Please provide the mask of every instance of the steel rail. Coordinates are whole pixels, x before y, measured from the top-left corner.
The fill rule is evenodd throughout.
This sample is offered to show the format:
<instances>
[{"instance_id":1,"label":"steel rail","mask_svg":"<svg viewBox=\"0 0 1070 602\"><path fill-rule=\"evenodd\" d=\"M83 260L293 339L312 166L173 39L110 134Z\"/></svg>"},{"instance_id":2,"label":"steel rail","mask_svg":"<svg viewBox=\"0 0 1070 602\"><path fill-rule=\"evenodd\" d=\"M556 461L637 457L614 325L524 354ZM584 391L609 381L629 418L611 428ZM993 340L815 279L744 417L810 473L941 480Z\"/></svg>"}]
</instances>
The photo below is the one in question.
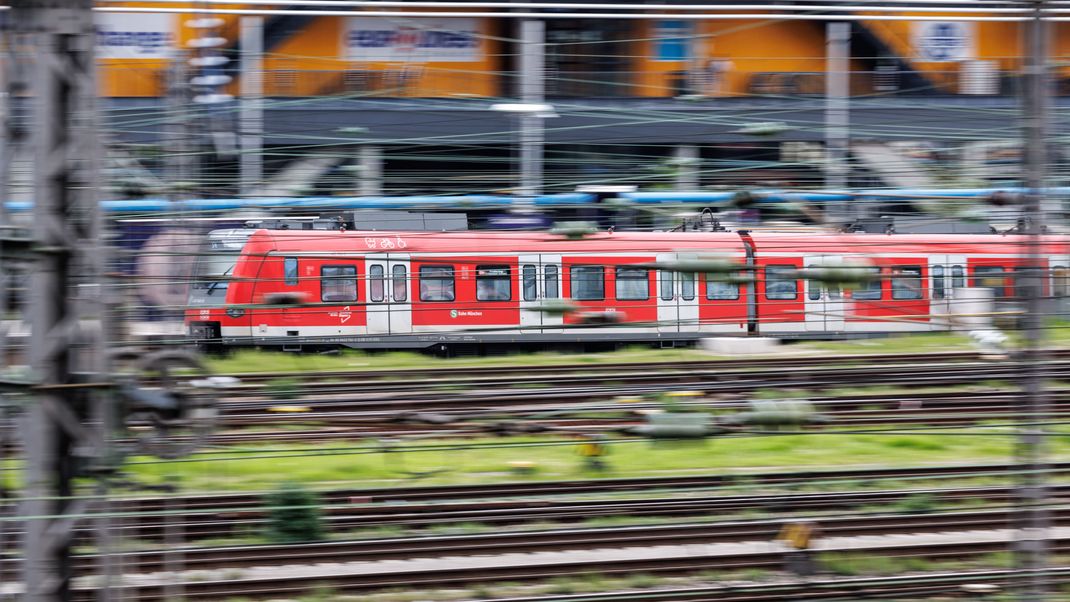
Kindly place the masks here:
<instances>
[{"instance_id":1,"label":"steel rail","mask_svg":"<svg viewBox=\"0 0 1070 602\"><path fill-rule=\"evenodd\" d=\"M783 552L767 550L709 555L697 547L693 554L683 557L642 556L612 561L596 558L586 561L568 561L546 566L516 563L474 568L436 568L398 572L366 572L358 574L346 571L344 565L336 564L330 573L310 576L288 574L281 566L270 577L211 579L184 582L186 594L200 600L254 595L258 597L286 595L325 587L337 592L358 591L394 587L407 588L539 579L585 575L595 571L604 576L625 575L640 571L652 573L682 573L709 570L712 566L723 572L745 568L779 568L783 561ZM920 557L936 559L954 559L1002 551L1007 548L1008 542L998 541L939 543L896 543L881 541L851 547L851 553L878 552L887 557ZM128 581L124 592L141 600L160 600L164 589L160 583L138 583ZM1060 551L1070 550L1070 539L1060 538L1052 542L1053 550ZM77 590L77 599L91 600L95 588L83 586ZM293 558L291 549L282 556L274 557L270 566Z\"/></svg>"}]
</instances>

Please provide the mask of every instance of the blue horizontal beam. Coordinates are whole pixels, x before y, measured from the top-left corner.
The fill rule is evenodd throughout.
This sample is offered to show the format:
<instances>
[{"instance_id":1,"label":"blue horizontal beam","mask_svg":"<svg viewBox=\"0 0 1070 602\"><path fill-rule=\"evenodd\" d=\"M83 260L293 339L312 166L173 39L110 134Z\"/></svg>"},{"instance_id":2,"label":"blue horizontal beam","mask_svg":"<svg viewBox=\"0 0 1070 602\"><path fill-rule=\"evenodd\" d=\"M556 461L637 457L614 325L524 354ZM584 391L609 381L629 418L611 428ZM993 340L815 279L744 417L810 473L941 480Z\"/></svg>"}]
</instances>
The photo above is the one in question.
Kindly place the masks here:
<instances>
[{"instance_id":1,"label":"blue horizontal beam","mask_svg":"<svg viewBox=\"0 0 1070 602\"><path fill-rule=\"evenodd\" d=\"M561 193L538 196L530 199L499 195L373 197L287 197L195 199L180 201L152 198L133 200L104 200L100 205L107 213L176 213L200 211L221 211L247 209L310 209L327 210L350 209L490 209L529 206L543 207L588 205L597 202L595 195L584 193ZM851 191L824 191L750 190L757 203L805 202L831 202L877 200L905 200L935 198L982 198L998 192L1013 194L1023 193L1025 189L1017 187L998 188L926 189L882 189ZM619 197L637 204L691 204L713 206L730 202L739 193L735 191L687 192L622 192ZM32 209L32 201L10 201L5 204L10 212L26 212ZM1045 194L1051 196L1070 196L1070 186L1045 189Z\"/></svg>"}]
</instances>

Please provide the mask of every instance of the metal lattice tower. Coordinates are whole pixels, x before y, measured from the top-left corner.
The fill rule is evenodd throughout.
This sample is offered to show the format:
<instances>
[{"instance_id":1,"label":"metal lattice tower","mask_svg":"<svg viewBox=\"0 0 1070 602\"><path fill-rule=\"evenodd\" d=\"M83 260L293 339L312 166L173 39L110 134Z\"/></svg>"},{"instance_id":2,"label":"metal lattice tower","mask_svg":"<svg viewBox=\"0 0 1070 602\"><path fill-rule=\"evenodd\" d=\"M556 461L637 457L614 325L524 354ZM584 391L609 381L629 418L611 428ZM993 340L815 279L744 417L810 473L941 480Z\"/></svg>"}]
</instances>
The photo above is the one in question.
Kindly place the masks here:
<instances>
[{"instance_id":1,"label":"metal lattice tower","mask_svg":"<svg viewBox=\"0 0 1070 602\"><path fill-rule=\"evenodd\" d=\"M13 73L25 78L28 105L33 111L27 140L34 153L34 181L33 242L28 251L32 269L31 297L27 307L32 330L30 353L34 395L24 415L25 482L20 511L25 525L23 547L25 600L48 601L69 599L72 574L70 547L78 516L86 513L88 501L74 496L73 479L100 469L106 459L106 427L112 400L106 388L108 365L105 343L108 331L103 279L106 264L101 218L96 199L99 150L96 143L94 32L91 0L12 0L8 42L15 40Z\"/></svg>"}]
</instances>

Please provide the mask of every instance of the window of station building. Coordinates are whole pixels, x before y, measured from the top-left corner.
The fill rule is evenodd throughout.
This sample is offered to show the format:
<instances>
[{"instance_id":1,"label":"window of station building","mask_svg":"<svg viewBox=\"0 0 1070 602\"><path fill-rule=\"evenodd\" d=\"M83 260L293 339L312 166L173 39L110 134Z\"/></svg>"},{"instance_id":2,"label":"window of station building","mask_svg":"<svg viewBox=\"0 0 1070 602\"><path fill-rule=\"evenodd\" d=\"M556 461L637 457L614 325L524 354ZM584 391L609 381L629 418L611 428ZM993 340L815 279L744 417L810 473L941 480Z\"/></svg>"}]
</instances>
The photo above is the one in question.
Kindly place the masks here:
<instances>
[{"instance_id":1,"label":"window of station building","mask_svg":"<svg viewBox=\"0 0 1070 602\"><path fill-rule=\"evenodd\" d=\"M455 293L454 270L453 266L441 266L425 265L419 267L420 293L420 300L434 302L451 301L455 300Z\"/></svg>"},{"instance_id":2,"label":"window of station building","mask_svg":"<svg viewBox=\"0 0 1070 602\"><path fill-rule=\"evenodd\" d=\"M559 269L557 265L546 265L544 268L544 298L549 299L555 299L559 297Z\"/></svg>"},{"instance_id":3,"label":"window of station building","mask_svg":"<svg viewBox=\"0 0 1070 602\"><path fill-rule=\"evenodd\" d=\"M665 270L658 271L659 277L659 295L662 300L670 301L674 299L673 273Z\"/></svg>"},{"instance_id":4,"label":"window of station building","mask_svg":"<svg viewBox=\"0 0 1070 602\"><path fill-rule=\"evenodd\" d=\"M880 300L882 297L882 282L880 278L881 268L877 267L865 267L860 269L864 275L860 284L851 292L851 297L856 300Z\"/></svg>"},{"instance_id":5,"label":"window of station building","mask_svg":"<svg viewBox=\"0 0 1070 602\"><path fill-rule=\"evenodd\" d=\"M511 290L510 267L506 265L478 265L476 269L476 297L478 301L511 301Z\"/></svg>"},{"instance_id":6,"label":"window of station building","mask_svg":"<svg viewBox=\"0 0 1070 602\"><path fill-rule=\"evenodd\" d=\"M1065 266L1054 266L1052 271L1053 275L1053 295L1060 297L1065 297L1070 295L1070 273Z\"/></svg>"},{"instance_id":7,"label":"window of station building","mask_svg":"<svg viewBox=\"0 0 1070 602\"><path fill-rule=\"evenodd\" d=\"M943 299L946 297L945 292L945 270L943 265L934 265L931 269L933 292L933 299Z\"/></svg>"},{"instance_id":8,"label":"window of station building","mask_svg":"<svg viewBox=\"0 0 1070 602\"><path fill-rule=\"evenodd\" d=\"M616 299L621 300L645 300L649 299L649 274L648 269L627 267L617 267L615 272L616 278Z\"/></svg>"},{"instance_id":9,"label":"window of station building","mask_svg":"<svg viewBox=\"0 0 1070 602\"><path fill-rule=\"evenodd\" d=\"M793 300L797 298L798 292L798 283L795 275L796 267L791 265L780 265L778 266L769 266L765 268L766 284L766 290L765 295L767 299L774 300Z\"/></svg>"},{"instance_id":10,"label":"window of station building","mask_svg":"<svg viewBox=\"0 0 1070 602\"><path fill-rule=\"evenodd\" d=\"M385 271L383 266L378 264L373 264L368 268L369 288L369 297L371 302L382 302L385 298Z\"/></svg>"},{"instance_id":11,"label":"window of station building","mask_svg":"<svg viewBox=\"0 0 1070 602\"><path fill-rule=\"evenodd\" d=\"M321 300L325 302L352 301L357 301L357 268L352 265L323 265L321 269Z\"/></svg>"},{"instance_id":12,"label":"window of station building","mask_svg":"<svg viewBox=\"0 0 1070 602\"><path fill-rule=\"evenodd\" d=\"M535 265L524 265L522 268L522 281L523 301L535 301L537 297L537 269Z\"/></svg>"},{"instance_id":13,"label":"window of station building","mask_svg":"<svg viewBox=\"0 0 1070 602\"><path fill-rule=\"evenodd\" d=\"M571 266L571 298L575 300L605 300L604 268L600 266Z\"/></svg>"},{"instance_id":14,"label":"window of station building","mask_svg":"<svg viewBox=\"0 0 1070 602\"><path fill-rule=\"evenodd\" d=\"M965 274L963 266L959 265L955 265L951 267L951 285L953 289L966 287Z\"/></svg>"},{"instance_id":15,"label":"window of station building","mask_svg":"<svg viewBox=\"0 0 1070 602\"><path fill-rule=\"evenodd\" d=\"M893 266L891 272L891 283L892 299L897 300L914 300L923 298L923 285L921 277L922 270L920 266Z\"/></svg>"},{"instance_id":16,"label":"window of station building","mask_svg":"<svg viewBox=\"0 0 1070 602\"><path fill-rule=\"evenodd\" d=\"M288 286L293 286L297 285L299 280L298 259L294 257L288 257L284 259L284 284Z\"/></svg>"},{"instance_id":17,"label":"window of station building","mask_svg":"<svg viewBox=\"0 0 1070 602\"><path fill-rule=\"evenodd\" d=\"M392 293L394 302L403 302L407 301L408 286L407 271L406 266L400 264L396 264L391 267L392 281Z\"/></svg>"},{"instance_id":18,"label":"window of station building","mask_svg":"<svg viewBox=\"0 0 1070 602\"><path fill-rule=\"evenodd\" d=\"M994 298L1000 298L1004 296L1006 283L1006 272L1002 266L978 266L974 270L973 286L993 289Z\"/></svg>"},{"instance_id":19,"label":"window of station building","mask_svg":"<svg viewBox=\"0 0 1070 602\"><path fill-rule=\"evenodd\" d=\"M696 293L695 273L679 273L680 283L680 290L681 298L686 301L691 301L695 299Z\"/></svg>"},{"instance_id":20,"label":"window of station building","mask_svg":"<svg viewBox=\"0 0 1070 602\"><path fill-rule=\"evenodd\" d=\"M709 300L734 300L739 298L739 287L737 283L728 281L726 275L718 274L707 274L706 279L706 298Z\"/></svg>"}]
</instances>

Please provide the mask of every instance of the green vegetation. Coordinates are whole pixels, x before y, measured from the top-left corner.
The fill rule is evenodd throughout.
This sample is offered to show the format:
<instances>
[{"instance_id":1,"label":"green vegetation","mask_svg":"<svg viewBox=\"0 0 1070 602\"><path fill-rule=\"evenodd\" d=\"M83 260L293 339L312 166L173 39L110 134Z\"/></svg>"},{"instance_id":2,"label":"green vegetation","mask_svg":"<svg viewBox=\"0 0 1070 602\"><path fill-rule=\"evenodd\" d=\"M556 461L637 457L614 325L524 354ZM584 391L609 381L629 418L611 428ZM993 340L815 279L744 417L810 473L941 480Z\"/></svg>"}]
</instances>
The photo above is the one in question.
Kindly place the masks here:
<instances>
[{"instance_id":1,"label":"green vegetation","mask_svg":"<svg viewBox=\"0 0 1070 602\"><path fill-rule=\"evenodd\" d=\"M278 490L265 497L268 517L266 535L267 540L273 543L292 543L318 541L324 539L324 530L322 525L320 500L317 495L294 483L284 483Z\"/></svg>"},{"instance_id":2,"label":"green vegetation","mask_svg":"<svg viewBox=\"0 0 1070 602\"><path fill-rule=\"evenodd\" d=\"M247 350L235 352L222 358L209 358L207 362L212 370L221 373L271 373L369 370L455 368L482 366L515 366L615 363L648 363L652 361L702 361L718 358L707 353L693 349L655 349L644 347L634 347L614 352L577 354L547 352L459 358L442 358L414 352L365 352L354 350L345 350L332 355L300 354Z\"/></svg>"},{"instance_id":3,"label":"green vegetation","mask_svg":"<svg viewBox=\"0 0 1070 602\"><path fill-rule=\"evenodd\" d=\"M402 485L421 475L421 484L487 483L508 480L555 480L590 476L583 472L576 440L553 437L518 437L482 440L414 440L390 449L391 462L383 462L382 448L374 443L285 445L237 447L202 452L188 458L170 461L136 457L126 464L129 471L141 482L158 482L170 475L179 475L186 491L260 490L267 484L284 480L325 487ZM956 464L975 462L1005 463L1012 455L1013 431L988 427L968 427L916 433L907 428L869 432L833 431L723 437L664 445L645 441L610 441L612 465L607 477L661 476L734 471L792 471L800 468ZM1070 439L1052 436L1050 446L1053 462L1070 458ZM518 476L511 467L535 462L539 470Z\"/></svg>"}]
</instances>

